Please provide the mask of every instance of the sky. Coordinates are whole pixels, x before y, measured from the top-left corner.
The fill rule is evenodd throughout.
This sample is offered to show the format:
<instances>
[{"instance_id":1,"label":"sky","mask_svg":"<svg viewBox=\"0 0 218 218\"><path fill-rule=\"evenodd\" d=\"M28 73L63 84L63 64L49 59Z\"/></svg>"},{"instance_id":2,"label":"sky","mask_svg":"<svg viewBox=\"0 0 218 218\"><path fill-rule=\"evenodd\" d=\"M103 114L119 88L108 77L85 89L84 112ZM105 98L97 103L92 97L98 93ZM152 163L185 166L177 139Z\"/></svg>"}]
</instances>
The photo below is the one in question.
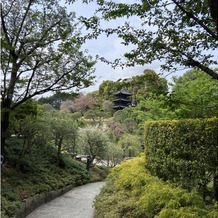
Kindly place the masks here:
<instances>
[{"instance_id":1,"label":"sky","mask_svg":"<svg viewBox=\"0 0 218 218\"><path fill-rule=\"evenodd\" d=\"M122 78L129 78L136 75L141 75L145 69L151 69L158 73L162 73L160 70L160 65L161 65L160 61L155 61L151 64L142 66L138 66L123 68L118 67L114 69L109 65L102 62L98 62L95 66L96 70L95 71L96 81L94 85L80 91L86 93L98 90L99 85L105 80L110 80L115 81ZM111 36L108 38L102 35L96 40L92 40L88 41L82 46L82 50L88 50L88 54L94 57L98 55L112 61L117 58L123 58L123 54L127 51L131 50L131 47L126 47L121 45L121 40L116 36ZM76 1L75 3L67 7L68 11L74 11L78 17L82 15L87 17L92 16L95 10L96 6L94 3L88 4L82 4L81 1ZM105 28L109 26L113 26L118 25L125 22L125 19L120 19L113 22L107 23L106 21L102 23ZM137 17L131 18L131 23L135 26L139 26L139 21ZM176 75L175 73L167 76L166 79L171 80L171 77ZM163 74L163 77L170 73L168 72L167 74ZM179 72L180 75L183 72ZM131 1L129 0L128 3Z\"/></svg>"}]
</instances>

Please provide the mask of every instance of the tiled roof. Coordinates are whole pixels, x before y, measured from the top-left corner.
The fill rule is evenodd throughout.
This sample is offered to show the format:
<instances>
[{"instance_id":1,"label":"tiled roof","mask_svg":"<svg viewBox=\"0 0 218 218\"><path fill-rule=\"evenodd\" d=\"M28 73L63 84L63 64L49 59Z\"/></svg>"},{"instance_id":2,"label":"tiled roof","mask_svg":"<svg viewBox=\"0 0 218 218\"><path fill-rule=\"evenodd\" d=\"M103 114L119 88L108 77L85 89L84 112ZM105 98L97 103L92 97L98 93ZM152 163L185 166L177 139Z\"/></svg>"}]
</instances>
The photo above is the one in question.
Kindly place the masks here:
<instances>
[{"instance_id":1,"label":"tiled roof","mask_svg":"<svg viewBox=\"0 0 218 218\"><path fill-rule=\"evenodd\" d=\"M131 96L132 94L122 89L118 92L112 94L115 95L117 95L122 94Z\"/></svg>"}]
</instances>

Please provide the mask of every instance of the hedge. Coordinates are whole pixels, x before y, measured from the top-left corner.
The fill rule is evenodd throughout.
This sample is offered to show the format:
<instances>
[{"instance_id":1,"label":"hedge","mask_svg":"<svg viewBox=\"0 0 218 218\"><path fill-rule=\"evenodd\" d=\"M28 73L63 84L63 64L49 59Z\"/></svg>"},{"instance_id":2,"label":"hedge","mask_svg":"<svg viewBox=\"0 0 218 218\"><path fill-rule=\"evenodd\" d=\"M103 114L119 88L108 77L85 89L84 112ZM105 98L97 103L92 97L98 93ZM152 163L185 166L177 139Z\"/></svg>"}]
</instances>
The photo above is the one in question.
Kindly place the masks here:
<instances>
[{"instance_id":1,"label":"hedge","mask_svg":"<svg viewBox=\"0 0 218 218\"><path fill-rule=\"evenodd\" d=\"M169 180L189 190L194 188L198 190L205 201L210 201L215 198L217 201L218 173L218 118L211 118L209 119L189 119L183 120L161 121L151 121L145 122L145 152L147 159L147 165L152 174L158 176L166 181Z\"/></svg>"}]
</instances>

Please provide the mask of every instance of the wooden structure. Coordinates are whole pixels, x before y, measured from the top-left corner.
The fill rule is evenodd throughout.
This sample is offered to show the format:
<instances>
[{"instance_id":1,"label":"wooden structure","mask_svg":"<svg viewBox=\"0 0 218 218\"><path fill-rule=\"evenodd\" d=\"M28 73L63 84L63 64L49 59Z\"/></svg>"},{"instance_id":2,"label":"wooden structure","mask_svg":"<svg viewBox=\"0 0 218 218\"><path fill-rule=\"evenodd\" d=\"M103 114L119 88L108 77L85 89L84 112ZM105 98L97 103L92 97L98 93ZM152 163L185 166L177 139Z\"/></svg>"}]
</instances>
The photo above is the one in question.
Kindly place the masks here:
<instances>
[{"instance_id":1,"label":"wooden structure","mask_svg":"<svg viewBox=\"0 0 218 218\"><path fill-rule=\"evenodd\" d=\"M131 105L131 101L130 97L133 95L130 93L129 93L126 91L122 89L123 90L121 90L118 92L112 94L117 97L115 98L117 99L113 100L114 105L113 108L115 110L121 110L125 108L126 107L132 106Z\"/></svg>"}]
</instances>

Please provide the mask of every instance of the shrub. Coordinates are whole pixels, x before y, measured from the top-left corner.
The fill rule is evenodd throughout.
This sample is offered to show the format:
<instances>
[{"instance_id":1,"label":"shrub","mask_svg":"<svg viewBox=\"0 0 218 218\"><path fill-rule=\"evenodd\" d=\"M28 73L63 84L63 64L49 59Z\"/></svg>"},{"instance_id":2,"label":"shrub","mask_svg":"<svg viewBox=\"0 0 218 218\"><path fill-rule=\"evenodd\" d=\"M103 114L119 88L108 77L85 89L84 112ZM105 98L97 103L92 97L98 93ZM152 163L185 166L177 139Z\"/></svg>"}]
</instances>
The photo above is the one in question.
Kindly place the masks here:
<instances>
[{"instance_id":1,"label":"shrub","mask_svg":"<svg viewBox=\"0 0 218 218\"><path fill-rule=\"evenodd\" d=\"M96 198L94 203L95 209L95 218L117 218L121 217L132 218L152 218L154 217L159 218L202 217L206 217L210 218L218 216L217 206L207 206L198 194L194 191L189 192L179 187L175 187L172 183L163 181L157 177L151 175L149 171L144 167L146 164L145 159L143 156L126 161L120 165L115 167L109 175L106 184Z\"/></svg>"},{"instance_id":2,"label":"shrub","mask_svg":"<svg viewBox=\"0 0 218 218\"><path fill-rule=\"evenodd\" d=\"M14 211L18 209L19 205L19 201L9 202L5 197L1 197L1 206L2 204L1 211L1 217L4 218L12 217L14 215ZM4 204L4 208L3 206Z\"/></svg>"}]
</instances>

